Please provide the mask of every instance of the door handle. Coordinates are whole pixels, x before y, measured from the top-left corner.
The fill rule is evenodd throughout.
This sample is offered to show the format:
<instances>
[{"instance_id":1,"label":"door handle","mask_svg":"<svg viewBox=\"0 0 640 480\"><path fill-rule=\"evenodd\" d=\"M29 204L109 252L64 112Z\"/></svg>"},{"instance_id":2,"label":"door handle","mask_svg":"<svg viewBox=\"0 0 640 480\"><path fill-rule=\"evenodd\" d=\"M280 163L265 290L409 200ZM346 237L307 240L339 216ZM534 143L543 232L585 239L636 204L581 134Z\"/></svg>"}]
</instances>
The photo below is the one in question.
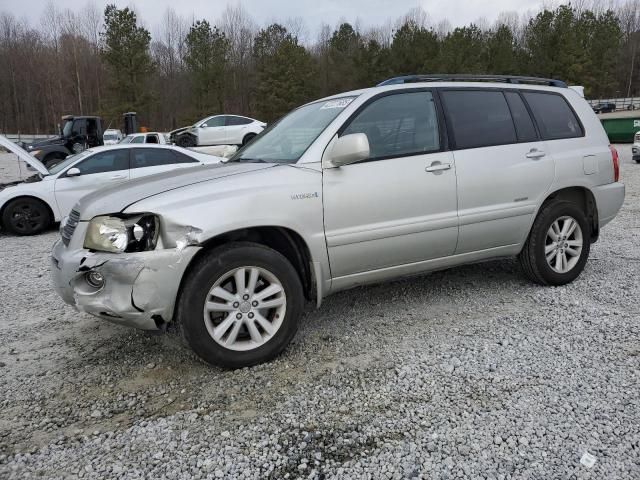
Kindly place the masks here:
<instances>
[{"instance_id":1,"label":"door handle","mask_svg":"<svg viewBox=\"0 0 640 480\"><path fill-rule=\"evenodd\" d=\"M112 180L117 180L124 179L127 177L123 175L114 175L109 178Z\"/></svg>"},{"instance_id":2,"label":"door handle","mask_svg":"<svg viewBox=\"0 0 640 480\"><path fill-rule=\"evenodd\" d=\"M448 163L443 163L436 161L429 166L425 168L425 171L430 173L439 172L446 170L449 170L452 166Z\"/></svg>"},{"instance_id":3,"label":"door handle","mask_svg":"<svg viewBox=\"0 0 640 480\"><path fill-rule=\"evenodd\" d=\"M533 159L538 159L545 156L546 154L544 151L535 149L531 149L525 156L528 158Z\"/></svg>"}]
</instances>

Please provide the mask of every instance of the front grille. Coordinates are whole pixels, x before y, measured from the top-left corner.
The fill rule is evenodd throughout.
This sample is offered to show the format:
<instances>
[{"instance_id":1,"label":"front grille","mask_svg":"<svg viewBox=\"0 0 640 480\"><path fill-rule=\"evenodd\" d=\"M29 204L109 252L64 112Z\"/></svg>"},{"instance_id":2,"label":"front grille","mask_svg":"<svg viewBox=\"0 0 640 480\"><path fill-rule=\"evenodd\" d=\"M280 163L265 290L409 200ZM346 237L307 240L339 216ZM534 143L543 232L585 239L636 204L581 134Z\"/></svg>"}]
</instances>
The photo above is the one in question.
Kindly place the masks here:
<instances>
[{"instance_id":1,"label":"front grille","mask_svg":"<svg viewBox=\"0 0 640 480\"><path fill-rule=\"evenodd\" d=\"M69 215L66 219L66 221L61 230L61 235L63 243L68 246L74 232L79 222L80 214L76 210L72 210Z\"/></svg>"}]
</instances>

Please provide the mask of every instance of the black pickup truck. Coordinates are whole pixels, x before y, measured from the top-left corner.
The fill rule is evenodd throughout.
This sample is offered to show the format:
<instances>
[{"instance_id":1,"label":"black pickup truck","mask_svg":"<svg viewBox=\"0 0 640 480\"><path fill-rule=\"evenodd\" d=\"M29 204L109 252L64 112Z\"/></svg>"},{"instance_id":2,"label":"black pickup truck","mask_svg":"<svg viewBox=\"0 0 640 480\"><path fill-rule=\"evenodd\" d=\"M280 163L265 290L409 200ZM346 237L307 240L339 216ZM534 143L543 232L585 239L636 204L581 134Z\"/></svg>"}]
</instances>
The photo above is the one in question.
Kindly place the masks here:
<instances>
[{"instance_id":1,"label":"black pickup truck","mask_svg":"<svg viewBox=\"0 0 640 480\"><path fill-rule=\"evenodd\" d=\"M75 116L69 115L63 117L59 135L29 144L23 144L22 146L37 158L48 168L52 166L73 153L78 153L88 148L103 145L103 135L102 122L100 117L92 116Z\"/></svg>"}]
</instances>

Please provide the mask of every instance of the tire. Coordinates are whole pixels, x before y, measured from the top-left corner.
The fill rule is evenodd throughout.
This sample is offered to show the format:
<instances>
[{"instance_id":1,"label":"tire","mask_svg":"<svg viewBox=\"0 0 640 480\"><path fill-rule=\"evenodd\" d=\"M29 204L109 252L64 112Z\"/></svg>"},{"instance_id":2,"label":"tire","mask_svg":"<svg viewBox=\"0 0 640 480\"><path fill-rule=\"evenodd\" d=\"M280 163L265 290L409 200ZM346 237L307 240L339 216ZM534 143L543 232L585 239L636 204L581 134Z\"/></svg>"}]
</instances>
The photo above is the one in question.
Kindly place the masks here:
<instances>
[{"instance_id":1,"label":"tire","mask_svg":"<svg viewBox=\"0 0 640 480\"><path fill-rule=\"evenodd\" d=\"M577 204L565 201L552 201L542 207L534 223L527 240L519 256L519 260L526 276L532 281L541 285L548 285L557 286L569 283L576 279L583 270L589 256L591 241L591 229L584 212ZM563 228L569 220L573 220L576 224L575 229L570 222L571 235L563 235ZM558 240L554 241L550 232L553 224L555 230L553 234L557 236ZM566 258L566 264L562 261L558 264L558 256ZM577 246L581 240L581 247ZM549 262L547 256L552 257ZM559 231L560 235L555 232Z\"/></svg>"},{"instance_id":2,"label":"tire","mask_svg":"<svg viewBox=\"0 0 640 480\"><path fill-rule=\"evenodd\" d=\"M17 198L8 203L2 214L2 224L4 228L17 235L25 236L38 234L48 228L52 222L52 217L48 206L40 200L28 197Z\"/></svg>"},{"instance_id":3,"label":"tire","mask_svg":"<svg viewBox=\"0 0 640 480\"><path fill-rule=\"evenodd\" d=\"M210 364L232 369L246 367L271 360L283 351L295 335L303 311L304 297L301 280L291 263L280 253L263 245L246 242L236 242L217 248L205 254L188 274L183 286L176 312L176 321L185 341L198 356ZM251 294L237 295L237 277L241 279ZM258 286L250 288L255 270ZM265 305L280 304L271 308L259 308L258 301ZM275 293L260 298L269 288ZM244 267L243 274L237 272ZM215 307L208 312L208 307Z\"/></svg>"},{"instance_id":4,"label":"tire","mask_svg":"<svg viewBox=\"0 0 640 480\"><path fill-rule=\"evenodd\" d=\"M65 157L61 154L57 153L52 153L50 154L49 154L44 158L42 162L45 166L48 169L54 166L64 160Z\"/></svg>"},{"instance_id":5,"label":"tire","mask_svg":"<svg viewBox=\"0 0 640 480\"><path fill-rule=\"evenodd\" d=\"M188 135L181 135L177 140L177 145L182 147L185 148L195 147L196 146L196 142L195 138L191 135L186 134Z\"/></svg>"},{"instance_id":6,"label":"tire","mask_svg":"<svg viewBox=\"0 0 640 480\"><path fill-rule=\"evenodd\" d=\"M246 135L245 136L242 141L242 146L246 145L247 144L253 140L257 135L254 133L250 133Z\"/></svg>"}]
</instances>

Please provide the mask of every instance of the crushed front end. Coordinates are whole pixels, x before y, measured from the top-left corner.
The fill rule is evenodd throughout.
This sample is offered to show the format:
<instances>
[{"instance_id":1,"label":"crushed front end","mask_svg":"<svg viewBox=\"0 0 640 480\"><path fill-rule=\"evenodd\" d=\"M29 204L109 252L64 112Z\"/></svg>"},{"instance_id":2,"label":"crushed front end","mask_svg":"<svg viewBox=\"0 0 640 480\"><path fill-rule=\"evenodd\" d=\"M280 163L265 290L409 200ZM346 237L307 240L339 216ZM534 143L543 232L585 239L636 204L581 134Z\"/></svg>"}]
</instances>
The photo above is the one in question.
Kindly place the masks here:
<instances>
[{"instance_id":1,"label":"crushed front end","mask_svg":"<svg viewBox=\"0 0 640 480\"><path fill-rule=\"evenodd\" d=\"M192 258L201 248L189 238L189 229L175 229L176 238L168 242L159 241L152 249L144 251L125 251L121 253L106 252L85 248L85 238L91 222L80 221L77 212L72 212L69 218L64 220L61 226L62 238L55 244L51 259L51 274L54 288L64 301L77 309L116 323L147 330L162 329L171 321L182 277Z\"/></svg>"}]
</instances>

